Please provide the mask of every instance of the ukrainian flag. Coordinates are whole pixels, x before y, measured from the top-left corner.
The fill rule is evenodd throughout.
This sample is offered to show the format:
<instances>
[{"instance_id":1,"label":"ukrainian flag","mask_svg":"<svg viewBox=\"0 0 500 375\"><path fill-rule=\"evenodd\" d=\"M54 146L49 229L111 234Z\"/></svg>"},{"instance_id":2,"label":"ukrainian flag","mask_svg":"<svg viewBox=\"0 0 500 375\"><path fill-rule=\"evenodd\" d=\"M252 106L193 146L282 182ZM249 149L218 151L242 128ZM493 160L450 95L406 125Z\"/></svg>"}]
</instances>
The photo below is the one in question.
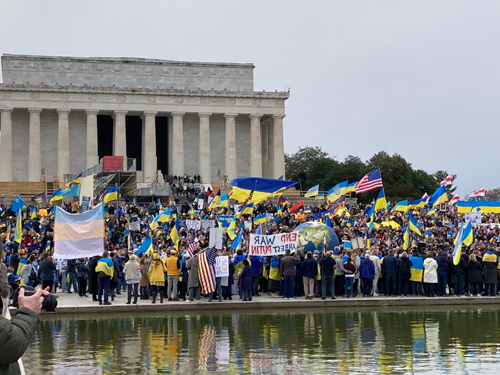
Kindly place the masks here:
<instances>
[{"instance_id":1,"label":"ukrainian flag","mask_svg":"<svg viewBox=\"0 0 500 375\"><path fill-rule=\"evenodd\" d=\"M344 182L338 184L334 187L329 190L328 193L327 197L330 202L334 202L346 194L347 190L348 181L344 181Z\"/></svg>"},{"instance_id":2,"label":"ukrainian flag","mask_svg":"<svg viewBox=\"0 0 500 375\"><path fill-rule=\"evenodd\" d=\"M379 193L379 194L375 203L375 210L387 209L387 203L384 190L383 187Z\"/></svg>"},{"instance_id":3,"label":"ukrainian flag","mask_svg":"<svg viewBox=\"0 0 500 375\"><path fill-rule=\"evenodd\" d=\"M328 216L327 214L326 219L325 221L327 226L331 228L333 227L333 225L329 215Z\"/></svg>"},{"instance_id":4,"label":"ukrainian flag","mask_svg":"<svg viewBox=\"0 0 500 375\"><path fill-rule=\"evenodd\" d=\"M421 231L420 233L419 227L412 213L410 211L409 218L409 229L414 232L421 236Z\"/></svg>"},{"instance_id":5,"label":"ukrainian flag","mask_svg":"<svg viewBox=\"0 0 500 375\"><path fill-rule=\"evenodd\" d=\"M227 230L228 237L232 240L234 240L235 236L236 236L235 232L236 226L236 215L234 215L232 220Z\"/></svg>"},{"instance_id":6,"label":"ukrainian flag","mask_svg":"<svg viewBox=\"0 0 500 375\"><path fill-rule=\"evenodd\" d=\"M81 172L75 179L70 182L66 184L66 187L68 187L72 185L73 184L81 184L83 175L83 172Z\"/></svg>"},{"instance_id":7,"label":"ukrainian flag","mask_svg":"<svg viewBox=\"0 0 500 375\"><path fill-rule=\"evenodd\" d=\"M158 215L154 218L153 222L167 222L169 221L172 209L170 207L168 210L164 211Z\"/></svg>"},{"instance_id":8,"label":"ukrainian flag","mask_svg":"<svg viewBox=\"0 0 500 375\"><path fill-rule=\"evenodd\" d=\"M408 225L405 229L403 238L404 240L403 246L403 250L407 250L409 247L410 243L410 239L409 235L410 233Z\"/></svg>"},{"instance_id":9,"label":"ukrainian flag","mask_svg":"<svg viewBox=\"0 0 500 375\"><path fill-rule=\"evenodd\" d=\"M469 201L457 201L456 205L458 214L459 213L467 213L472 211L476 204L477 203L475 197L473 200Z\"/></svg>"},{"instance_id":10,"label":"ukrainian flag","mask_svg":"<svg viewBox=\"0 0 500 375\"><path fill-rule=\"evenodd\" d=\"M241 230L240 229L238 236L236 238L233 242L231 246L232 249L237 250L238 250L241 244L242 235L243 231Z\"/></svg>"},{"instance_id":11,"label":"ukrainian flag","mask_svg":"<svg viewBox=\"0 0 500 375\"><path fill-rule=\"evenodd\" d=\"M53 193L53 194L49 200L49 202L51 205L56 201L61 200L66 196L71 196L76 197L80 195L80 185L75 185L75 186L68 188L64 189L60 189Z\"/></svg>"},{"instance_id":12,"label":"ukrainian flag","mask_svg":"<svg viewBox=\"0 0 500 375\"><path fill-rule=\"evenodd\" d=\"M500 213L500 201L486 201L480 200L482 201L478 201L475 205L475 209L476 208L480 209L483 213Z\"/></svg>"},{"instance_id":13,"label":"ukrainian flag","mask_svg":"<svg viewBox=\"0 0 500 375\"><path fill-rule=\"evenodd\" d=\"M109 258L101 258L98 262L97 266L96 266L95 270L97 273L102 272L103 272L108 276L112 277L114 272L114 266L113 261Z\"/></svg>"},{"instance_id":14,"label":"ukrainian flag","mask_svg":"<svg viewBox=\"0 0 500 375\"><path fill-rule=\"evenodd\" d=\"M393 211L406 212L408 211L408 201L406 200L404 201L398 202L392 209Z\"/></svg>"},{"instance_id":15,"label":"ukrainian flag","mask_svg":"<svg viewBox=\"0 0 500 375\"><path fill-rule=\"evenodd\" d=\"M280 281L281 279L279 269L279 260L274 257L271 258L270 267L269 277L271 280Z\"/></svg>"},{"instance_id":16,"label":"ukrainian flag","mask_svg":"<svg viewBox=\"0 0 500 375\"><path fill-rule=\"evenodd\" d=\"M19 210L23 210L25 206L25 202L22 198L17 195L14 200L12 204L11 209L12 211L17 213Z\"/></svg>"},{"instance_id":17,"label":"ukrainian flag","mask_svg":"<svg viewBox=\"0 0 500 375\"><path fill-rule=\"evenodd\" d=\"M355 182L354 182L350 184L348 184L346 189L346 193L351 193L351 192L355 193L356 189L355 191L355 185L359 182L357 181Z\"/></svg>"},{"instance_id":18,"label":"ukrainian flag","mask_svg":"<svg viewBox=\"0 0 500 375\"><path fill-rule=\"evenodd\" d=\"M483 262L490 262L497 263L497 257L492 251L488 251L483 257Z\"/></svg>"},{"instance_id":19,"label":"ukrainian flag","mask_svg":"<svg viewBox=\"0 0 500 375\"><path fill-rule=\"evenodd\" d=\"M374 219L375 207L375 205L371 207L367 210L368 217L369 216L371 221L375 220Z\"/></svg>"},{"instance_id":20,"label":"ukrainian flag","mask_svg":"<svg viewBox=\"0 0 500 375\"><path fill-rule=\"evenodd\" d=\"M280 205L277 205L276 207L277 213L278 215L282 215L282 209Z\"/></svg>"},{"instance_id":21,"label":"ukrainian flag","mask_svg":"<svg viewBox=\"0 0 500 375\"><path fill-rule=\"evenodd\" d=\"M266 223L266 213L264 213L260 215L255 217L253 220L253 222L255 225L264 224Z\"/></svg>"},{"instance_id":22,"label":"ukrainian flag","mask_svg":"<svg viewBox=\"0 0 500 375\"><path fill-rule=\"evenodd\" d=\"M258 235L262 235L262 226L260 223L257 228L256 233Z\"/></svg>"},{"instance_id":23,"label":"ukrainian flag","mask_svg":"<svg viewBox=\"0 0 500 375\"><path fill-rule=\"evenodd\" d=\"M178 247L178 244L180 239L179 236L179 218L177 217L175 225L172 229L170 233L170 237L173 242L174 246L174 247L177 251Z\"/></svg>"},{"instance_id":24,"label":"ukrainian flag","mask_svg":"<svg viewBox=\"0 0 500 375\"><path fill-rule=\"evenodd\" d=\"M421 208L425 207L426 203L426 200L424 199L417 199L419 200L415 200L408 203L408 210L411 210L417 208Z\"/></svg>"},{"instance_id":25,"label":"ukrainian flag","mask_svg":"<svg viewBox=\"0 0 500 375\"><path fill-rule=\"evenodd\" d=\"M448 202L449 199L446 190L446 186L442 185L433 193L429 200L429 204L433 206L433 207L438 205L442 203Z\"/></svg>"},{"instance_id":26,"label":"ukrainian flag","mask_svg":"<svg viewBox=\"0 0 500 375\"><path fill-rule=\"evenodd\" d=\"M21 244L22 240L22 213L20 208L17 213L16 221L15 236L15 242Z\"/></svg>"},{"instance_id":27,"label":"ukrainian flag","mask_svg":"<svg viewBox=\"0 0 500 375\"><path fill-rule=\"evenodd\" d=\"M308 190L307 193L303 196L306 198L310 197L317 196L319 192L319 185L316 185Z\"/></svg>"},{"instance_id":28,"label":"ukrainian flag","mask_svg":"<svg viewBox=\"0 0 500 375\"><path fill-rule=\"evenodd\" d=\"M423 263L423 259L419 256L410 256L410 260L412 263L411 270L410 268L411 274L410 281L422 282L423 274L423 268L424 270Z\"/></svg>"},{"instance_id":29,"label":"ukrainian flag","mask_svg":"<svg viewBox=\"0 0 500 375\"><path fill-rule=\"evenodd\" d=\"M231 198L239 202L245 201L253 189L253 193L248 203L257 203L262 201L282 190L283 191L294 186L299 182L264 178L250 177L242 177L231 180L232 189Z\"/></svg>"},{"instance_id":30,"label":"ukrainian flag","mask_svg":"<svg viewBox=\"0 0 500 375\"><path fill-rule=\"evenodd\" d=\"M253 214L253 210L254 206L253 203L251 203L241 208L240 209L236 214L236 218L239 218L241 215L246 214L250 215Z\"/></svg>"},{"instance_id":31,"label":"ukrainian flag","mask_svg":"<svg viewBox=\"0 0 500 375\"><path fill-rule=\"evenodd\" d=\"M105 204L111 201L118 200L118 189L117 185L114 185L114 186L108 189L104 196L103 200L104 204Z\"/></svg>"},{"instance_id":32,"label":"ukrainian flag","mask_svg":"<svg viewBox=\"0 0 500 375\"><path fill-rule=\"evenodd\" d=\"M220 208L229 206L229 199L228 194L227 194L220 196L220 198L216 201L215 197L214 199L209 206L209 209Z\"/></svg>"},{"instance_id":33,"label":"ukrainian flag","mask_svg":"<svg viewBox=\"0 0 500 375\"><path fill-rule=\"evenodd\" d=\"M318 194L316 197L315 195L315 200L323 200L324 198L324 193L322 193Z\"/></svg>"},{"instance_id":34,"label":"ukrainian flag","mask_svg":"<svg viewBox=\"0 0 500 375\"><path fill-rule=\"evenodd\" d=\"M135 255L137 256L143 253L144 253L147 255L148 255L152 254L153 250L152 242L149 231L149 226L148 229L146 233L146 237L144 241L141 245L141 247L137 250Z\"/></svg>"}]
</instances>

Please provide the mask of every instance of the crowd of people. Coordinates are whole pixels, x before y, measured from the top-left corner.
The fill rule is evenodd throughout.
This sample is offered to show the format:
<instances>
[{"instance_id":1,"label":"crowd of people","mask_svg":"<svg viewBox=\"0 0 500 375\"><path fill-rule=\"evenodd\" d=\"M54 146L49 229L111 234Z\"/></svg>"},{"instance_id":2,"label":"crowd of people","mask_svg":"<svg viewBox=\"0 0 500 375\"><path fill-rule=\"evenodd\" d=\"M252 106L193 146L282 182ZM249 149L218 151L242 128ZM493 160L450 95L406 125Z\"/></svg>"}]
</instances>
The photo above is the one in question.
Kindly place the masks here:
<instances>
[{"instance_id":1,"label":"crowd of people","mask_svg":"<svg viewBox=\"0 0 500 375\"><path fill-rule=\"evenodd\" d=\"M474 226L474 240L470 246L464 246L458 264L453 263L454 239L464 218L449 207L442 211L419 208L412 211L422 235L412 232L408 248L403 250L404 236L402 228L409 220L409 213L386 210L377 211L371 221L368 207L349 203L338 216L324 204L300 208L291 212L285 198L255 204L253 213L239 216L236 232L243 231L242 241L236 249L228 233L224 233L222 249L216 250L216 256L229 257L229 276L216 278L216 290L204 296L210 300L224 301L236 298L247 301L265 294L286 299L342 298L384 296L494 296L498 295L500 226L498 214L482 215L482 223ZM200 300L201 288L198 272L198 254L209 249L209 227L201 225L199 229L188 229L187 220L211 221L218 227L218 215L234 215L232 206L211 211L207 208L198 211L189 203L168 205L153 202L142 206L109 204L106 208L105 252L101 255L85 259L59 260L53 258L54 238L52 208L44 206L26 206L22 226L22 239L20 243L14 240L16 216L8 207L0 206L0 232L3 244L2 261L7 269L7 275L0 273L0 277L6 277L12 285L40 285L54 292L78 293L81 298L89 296L100 304L111 304L116 295L127 292L127 303L137 303L138 299L159 303L183 300L188 302ZM263 234L275 234L293 231L302 223L315 221L329 224L339 239L339 245L331 248L308 251L303 250L272 257L251 256L247 251L249 235L258 229L252 218L267 212L268 221L261 229ZM152 222L161 212L169 212L169 219L158 223L158 228L150 231L153 245L150 253L139 252ZM174 244L170 235L177 222L180 241ZM138 221L140 230L131 232L129 225ZM72 210L71 203L65 209Z\"/></svg>"}]
</instances>

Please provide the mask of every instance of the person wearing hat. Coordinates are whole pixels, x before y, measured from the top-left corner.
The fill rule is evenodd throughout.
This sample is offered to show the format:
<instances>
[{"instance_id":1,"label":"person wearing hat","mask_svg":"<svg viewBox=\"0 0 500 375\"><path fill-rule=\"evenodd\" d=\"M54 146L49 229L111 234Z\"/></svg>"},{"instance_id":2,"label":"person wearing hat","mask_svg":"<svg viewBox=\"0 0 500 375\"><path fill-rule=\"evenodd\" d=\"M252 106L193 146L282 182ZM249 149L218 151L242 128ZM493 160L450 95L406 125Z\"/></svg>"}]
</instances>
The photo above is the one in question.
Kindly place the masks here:
<instances>
[{"instance_id":1,"label":"person wearing hat","mask_svg":"<svg viewBox=\"0 0 500 375\"><path fill-rule=\"evenodd\" d=\"M178 283L181 266L180 261L175 250L170 250L170 257L168 257L166 263L168 278L168 286L167 295L169 301L178 301L177 295L178 293L177 287Z\"/></svg>"},{"instance_id":2,"label":"person wearing hat","mask_svg":"<svg viewBox=\"0 0 500 375\"><path fill-rule=\"evenodd\" d=\"M129 261L125 265L123 269L125 276L127 287L127 304L131 304L132 287L134 290L134 300L133 304L137 304L137 301L139 293L138 288L141 277L140 266L136 259L136 255L129 255Z\"/></svg>"},{"instance_id":3,"label":"person wearing hat","mask_svg":"<svg viewBox=\"0 0 500 375\"><path fill-rule=\"evenodd\" d=\"M365 257L361 260L360 267L360 278L362 279L363 285L362 284L363 297L369 297L371 294L372 287L375 276L375 266L372 260L370 259L372 254L370 250L366 250Z\"/></svg>"}]
</instances>

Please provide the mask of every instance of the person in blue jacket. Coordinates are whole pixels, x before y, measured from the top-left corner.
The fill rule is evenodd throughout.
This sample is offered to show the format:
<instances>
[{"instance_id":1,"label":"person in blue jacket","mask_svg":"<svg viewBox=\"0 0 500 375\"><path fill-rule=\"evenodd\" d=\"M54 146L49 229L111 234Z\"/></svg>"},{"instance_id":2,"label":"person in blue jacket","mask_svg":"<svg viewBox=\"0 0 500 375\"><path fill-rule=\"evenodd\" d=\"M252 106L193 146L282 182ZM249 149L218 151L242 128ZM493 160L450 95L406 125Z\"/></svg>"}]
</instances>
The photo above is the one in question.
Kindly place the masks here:
<instances>
[{"instance_id":1,"label":"person in blue jacket","mask_svg":"<svg viewBox=\"0 0 500 375\"><path fill-rule=\"evenodd\" d=\"M252 269L247 259L243 260L243 264L244 266L240 278L241 276L241 286L243 293L244 298L243 301L252 301Z\"/></svg>"},{"instance_id":2,"label":"person in blue jacket","mask_svg":"<svg viewBox=\"0 0 500 375\"><path fill-rule=\"evenodd\" d=\"M261 273L261 268L263 265L263 258L258 256L251 256L250 258L252 274L253 289L252 292L253 296L261 296L258 292L259 285Z\"/></svg>"},{"instance_id":3,"label":"person in blue jacket","mask_svg":"<svg viewBox=\"0 0 500 375\"><path fill-rule=\"evenodd\" d=\"M371 295L371 291L375 274L375 267L373 263L370 259L371 251L367 249L365 257L361 260L360 267L360 277L363 283L362 287L363 297L368 297Z\"/></svg>"}]
</instances>

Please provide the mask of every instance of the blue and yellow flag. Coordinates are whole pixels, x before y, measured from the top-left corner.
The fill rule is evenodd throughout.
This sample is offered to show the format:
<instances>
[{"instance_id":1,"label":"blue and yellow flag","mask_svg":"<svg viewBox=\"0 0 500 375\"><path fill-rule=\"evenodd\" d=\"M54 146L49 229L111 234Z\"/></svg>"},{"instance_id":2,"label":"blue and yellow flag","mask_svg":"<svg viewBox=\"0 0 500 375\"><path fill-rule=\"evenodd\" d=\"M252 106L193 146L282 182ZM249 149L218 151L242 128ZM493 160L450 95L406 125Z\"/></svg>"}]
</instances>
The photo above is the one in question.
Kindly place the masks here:
<instances>
[{"instance_id":1,"label":"blue and yellow flag","mask_svg":"<svg viewBox=\"0 0 500 375\"><path fill-rule=\"evenodd\" d=\"M231 198L239 202L245 201L249 196L249 195L253 188L253 195L247 203L258 203L276 194L296 185L299 182L265 178L249 177L242 177L240 178L232 179L231 184L233 188L231 194Z\"/></svg>"},{"instance_id":2,"label":"blue and yellow flag","mask_svg":"<svg viewBox=\"0 0 500 375\"><path fill-rule=\"evenodd\" d=\"M75 186L68 188L64 189L60 189L53 193L53 194L49 200L49 203L52 205L54 201L62 200L65 196L78 197L80 194L80 185L75 185Z\"/></svg>"},{"instance_id":3,"label":"blue and yellow flag","mask_svg":"<svg viewBox=\"0 0 500 375\"><path fill-rule=\"evenodd\" d=\"M359 182L357 181L355 182L354 182L350 184L348 184L346 189L346 193L355 193L356 189L355 190L355 185Z\"/></svg>"},{"instance_id":4,"label":"blue and yellow flag","mask_svg":"<svg viewBox=\"0 0 500 375\"><path fill-rule=\"evenodd\" d=\"M17 195L14 200L12 204L11 209L12 211L17 213L19 210L23 210L25 206L25 202L22 198Z\"/></svg>"},{"instance_id":5,"label":"blue and yellow flag","mask_svg":"<svg viewBox=\"0 0 500 375\"><path fill-rule=\"evenodd\" d=\"M383 187L379 193L379 194L375 203L375 210L387 209L387 203L384 190Z\"/></svg>"},{"instance_id":6,"label":"blue and yellow flag","mask_svg":"<svg viewBox=\"0 0 500 375\"><path fill-rule=\"evenodd\" d=\"M244 214L251 215L253 214L254 204L252 203L250 203L240 209L236 214L236 218L238 218L242 215Z\"/></svg>"},{"instance_id":7,"label":"blue and yellow flag","mask_svg":"<svg viewBox=\"0 0 500 375\"><path fill-rule=\"evenodd\" d=\"M426 200L424 199L417 199L419 200L415 200L408 203L408 210L411 210L417 208L421 208L425 207L426 203Z\"/></svg>"},{"instance_id":8,"label":"blue and yellow flag","mask_svg":"<svg viewBox=\"0 0 500 375\"><path fill-rule=\"evenodd\" d=\"M262 235L262 224L259 224L257 228L256 233L258 235Z\"/></svg>"},{"instance_id":9,"label":"blue and yellow flag","mask_svg":"<svg viewBox=\"0 0 500 375\"><path fill-rule=\"evenodd\" d=\"M328 191L327 199L331 202L334 202L346 194L347 190L348 181L345 181L338 184L329 190Z\"/></svg>"},{"instance_id":10,"label":"blue and yellow flag","mask_svg":"<svg viewBox=\"0 0 500 375\"><path fill-rule=\"evenodd\" d=\"M307 192L304 196L305 198L309 197L313 197L318 195L319 191L319 185L316 185L308 190Z\"/></svg>"},{"instance_id":11,"label":"blue and yellow flag","mask_svg":"<svg viewBox=\"0 0 500 375\"><path fill-rule=\"evenodd\" d=\"M406 200L404 201L398 202L397 204L393 206L392 211L407 212L408 210L408 201Z\"/></svg>"},{"instance_id":12,"label":"blue and yellow flag","mask_svg":"<svg viewBox=\"0 0 500 375\"><path fill-rule=\"evenodd\" d=\"M412 213L410 211L409 218L409 229L414 232L421 236L421 231L420 233L419 227Z\"/></svg>"},{"instance_id":13,"label":"blue and yellow flag","mask_svg":"<svg viewBox=\"0 0 500 375\"><path fill-rule=\"evenodd\" d=\"M170 208L157 215L154 219L153 222L168 222L170 219L170 217L172 209Z\"/></svg>"},{"instance_id":14,"label":"blue and yellow flag","mask_svg":"<svg viewBox=\"0 0 500 375\"><path fill-rule=\"evenodd\" d=\"M232 220L227 230L228 237L232 240L234 240L235 236L236 236L235 232L236 226L236 215L234 215Z\"/></svg>"},{"instance_id":15,"label":"blue and yellow flag","mask_svg":"<svg viewBox=\"0 0 500 375\"><path fill-rule=\"evenodd\" d=\"M209 206L209 209L220 208L229 206L229 199L228 194L223 194L225 195L220 196L218 200L217 200L214 198Z\"/></svg>"},{"instance_id":16,"label":"blue and yellow flag","mask_svg":"<svg viewBox=\"0 0 500 375\"><path fill-rule=\"evenodd\" d=\"M277 204L276 209L278 215L282 215L282 209L281 205L278 205Z\"/></svg>"},{"instance_id":17,"label":"blue and yellow flag","mask_svg":"<svg viewBox=\"0 0 500 375\"><path fill-rule=\"evenodd\" d=\"M118 200L118 189L117 185L114 185L114 186L108 189L103 198L103 200L104 204L116 200Z\"/></svg>"},{"instance_id":18,"label":"blue and yellow flag","mask_svg":"<svg viewBox=\"0 0 500 375\"><path fill-rule=\"evenodd\" d=\"M170 237L174 245L172 246L177 250L178 250L179 240L180 240L179 235L179 217L177 217L175 225L172 229L170 233Z\"/></svg>"},{"instance_id":19,"label":"blue and yellow flag","mask_svg":"<svg viewBox=\"0 0 500 375\"><path fill-rule=\"evenodd\" d=\"M255 217L253 220L253 223L256 225L265 224L266 222L266 213L264 213L260 215Z\"/></svg>"},{"instance_id":20,"label":"blue and yellow flag","mask_svg":"<svg viewBox=\"0 0 500 375\"><path fill-rule=\"evenodd\" d=\"M136 251L135 255L137 256L143 253L144 253L149 256L150 255L152 254L153 250L152 241L150 235L150 230L149 226L146 233L146 237L140 248Z\"/></svg>"},{"instance_id":21,"label":"blue and yellow flag","mask_svg":"<svg viewBox=\"0 0 500 375\"><path fill-rule=\"evenodd\" d=\"M404 231L404 235L403 237L404 241L403 246L403 250L407 250L408 249L410 245L409 235L410 233L409 228L410 227L406 226Z\"/></svg>"},{"instance_id":22,"label":"blue and yellow flag","mask_svg":"<svg viewBox=\"0 0 500 375\"><path fill-rule=\"evenodd\" d=\"M231 246L232 249L237 250L238 250L241 244L241 242L243 230L240 230L236 238L233 242Z\"/></svg>"},{"instance_id":23,"label":"blue and yellow flag","mask_svg":"<svg viewBox=\"0 0 500 375\"><path fill-rule=\"evenodd\" d=\"M16 220L15 240L17 243L21 244L22 240L22 212L20 208L19 209L17 213Z\"/></svg>"},{"instance_id":24,"label":"blue and yellow flag","mask_svg":"<svg viewBox=\"0 0 500 375\"><path fill-rule=\"evenodd\" d=\"M81 172L75 179L70 182L66 184L66 187L68 187L72 185L73 184L81 184L83 175L83 172Z\"/></svg>"},{"instance_id":25,"label":"blue and yellow flag","mask_svg":"<svg viewBox=\"0 0 500 375\"><path fill-rule=\"evenodd\" d=\"M429 199L429 204L433 206L434 207L442 203L444 203L448 202L448 195L446 191L446 186L442 185L435 191Z\"/></svg>"}]
</instances>

